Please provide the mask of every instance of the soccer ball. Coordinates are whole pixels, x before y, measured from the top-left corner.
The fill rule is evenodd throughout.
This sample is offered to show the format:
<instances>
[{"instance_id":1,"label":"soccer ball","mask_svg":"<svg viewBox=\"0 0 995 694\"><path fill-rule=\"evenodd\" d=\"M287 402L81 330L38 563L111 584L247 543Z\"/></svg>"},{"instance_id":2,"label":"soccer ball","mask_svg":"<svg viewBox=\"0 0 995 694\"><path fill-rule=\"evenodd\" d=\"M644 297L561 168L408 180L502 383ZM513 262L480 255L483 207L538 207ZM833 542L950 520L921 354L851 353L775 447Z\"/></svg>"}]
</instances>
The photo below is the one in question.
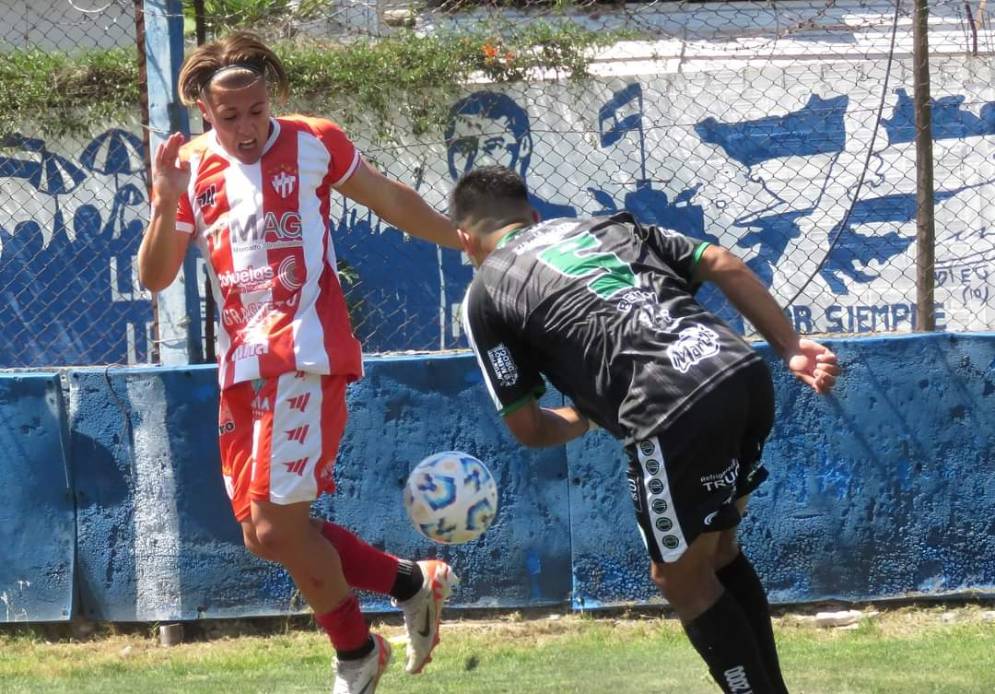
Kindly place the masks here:
<instances>
[{"instance_id":1,"label":"soccer ball","mask_svg":"<svg viewBox=\"0 0 995 694\"><path fill-rule=\"evenodd\" d=\"M444 544L461 544L477 538L489 527L497 511L498 496L495 480L485 465L477 458L461 452L440 452L425 458L411 471L404 490L404 506L414 527L429 540Z\"/></svg>"}]
</instances>

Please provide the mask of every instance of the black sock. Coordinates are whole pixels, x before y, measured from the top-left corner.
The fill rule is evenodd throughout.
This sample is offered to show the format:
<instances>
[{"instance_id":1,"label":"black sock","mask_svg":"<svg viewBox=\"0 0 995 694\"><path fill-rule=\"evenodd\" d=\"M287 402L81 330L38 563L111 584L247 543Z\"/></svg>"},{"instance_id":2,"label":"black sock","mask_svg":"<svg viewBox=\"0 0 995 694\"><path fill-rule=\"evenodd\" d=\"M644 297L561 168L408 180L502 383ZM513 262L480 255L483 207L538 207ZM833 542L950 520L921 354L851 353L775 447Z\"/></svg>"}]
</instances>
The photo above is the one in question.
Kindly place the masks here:
<instances>
[{"instance_id":1,"label":"black sock","mask_svg":"<svg viewBox=\"0 0 995 694\"><path fill-rule=\"evenodd\" d=\"M715 604L689 623L684 624L684 628L692 644L705 661L713 677L726 694L772 694L773 690L767 677L760 654L748 621L743 611L730 593L725 590Z\"/></svg>"},{"instance_id":2,"label":"black sock","mask_svg":"<svg viewBox=\"0 0 995 694\"><path fill-rule=\"evenodd\" d=\"M370 636L365 644L359 648L348 651L342 651L336 650L336 656L338 661L355 661L364 658L374 651L375 645L373 638Z\"/></svg>"},{"instance_id":3,"label":"black sock","mask_svg":"<svg viewBox=\"0 0 995 694\"><path fill-rule=\"evenodd\" d=\"M770 609L765 590L750 561L741 551L732 562L716 572L717 577L728 593L732 595L744 612L749 622L762 658L766 672L775 692L779 694L788 694L781 671L770 616Z\"/></svg>"},{"instance_id":4,"label":"black sock","mask_svg":"<svg viewBox=\"0 0 995 694\"><path fill-rule=\"evenodd\" d=\"M422 587L424 579L420 566L414 561L399 559L397 574L389 594L398 601L405 601L415 596Z\"/></svg>"}]
</instances>

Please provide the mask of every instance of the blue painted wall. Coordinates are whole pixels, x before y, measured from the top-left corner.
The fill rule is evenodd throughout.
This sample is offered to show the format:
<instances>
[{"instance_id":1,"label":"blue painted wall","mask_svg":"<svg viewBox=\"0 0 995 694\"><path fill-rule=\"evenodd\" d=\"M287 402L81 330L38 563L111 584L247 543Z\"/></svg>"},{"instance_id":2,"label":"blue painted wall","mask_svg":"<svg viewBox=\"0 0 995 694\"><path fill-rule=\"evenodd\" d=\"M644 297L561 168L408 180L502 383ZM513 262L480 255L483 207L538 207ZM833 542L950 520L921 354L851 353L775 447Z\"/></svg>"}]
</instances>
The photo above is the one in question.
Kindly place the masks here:
<instances>
[{"instance_id":1,"label":"blue painted wall","mask_svg":"<svg viewBox=\"0 0 995 694\"><path fill-rule=\"evenodd\" d=\"M992 335L937 335L830 341L845 371L834 396L822 398L800 386L780 365L773 364L778 418L763 455L771 477L755 494L741 529L742 542L764 580L773 602L800 602L833 599L858 600L974 591L995 593L995 340ZM571 525L573 532L574 606L587 607L658 598L650 581L641 541L635 528L619 530L632 507L622 482L623 457L608 436L586 438L568 445L571 481ZM771 350L763 345L759 349L773 362Z\"/></svg>"},{"instance_id":2,"label":"blue painted wall","mask_svg":"<svg viewBox=\"0 0 995 694\"><path fill-rule=\"evenodd\" d=\"M16 611L0 612L3 621L67 619L72 608L74 517L76 526L78 612L90 618L127 621L278 614L294 608L286 575L244 551L220 479L217 460L214 368L176 369L82 370L68 374L69 414L62 413L56 377L11 375L0 379L0 475L12 500L1 512L0 596L17 594ZM833 398L809 394L775 364L778 420L764 455L772 477L757 493L743 528L744 543L777 602L939 595L969 591L995 594L995 335L935 335L832 342L847 372ZM465 578L454 606L475 607L571 604L576 608L659 600L648 578L647 564L625 489L622 451L604 433L556 449L532 451L518 448L497 419L470 355L369 359L366 377L349 391L351 418L336 470L339 492L318 502L316 511L360 532L367 540L402 556L447 558ZM435 546L410 528L401 505L401 488L410 469L426 454L444 449L467 450L488 462L499 482L501 507L494 526L479 541L458 547ZM62 443L67 438L76 508L70 495ZM366 608L388 609L384 599L366 595ZM558 404L562 397L552 392L546 402Z\"/></svg>"},{"instance_id":3,"label":"blue painted wall","mask_svg":"<svg viewBox=\"0 0 995 694\"><path fill-rule=\"evenodd\" d=\"M0 487L3 491L3 500L0 504L0 622L60 621L69 619L73 607L75 524L75 514L63 437L65 419L58 376L54 374L17 374L0 378Z\"/></svg>"}]
</instances>

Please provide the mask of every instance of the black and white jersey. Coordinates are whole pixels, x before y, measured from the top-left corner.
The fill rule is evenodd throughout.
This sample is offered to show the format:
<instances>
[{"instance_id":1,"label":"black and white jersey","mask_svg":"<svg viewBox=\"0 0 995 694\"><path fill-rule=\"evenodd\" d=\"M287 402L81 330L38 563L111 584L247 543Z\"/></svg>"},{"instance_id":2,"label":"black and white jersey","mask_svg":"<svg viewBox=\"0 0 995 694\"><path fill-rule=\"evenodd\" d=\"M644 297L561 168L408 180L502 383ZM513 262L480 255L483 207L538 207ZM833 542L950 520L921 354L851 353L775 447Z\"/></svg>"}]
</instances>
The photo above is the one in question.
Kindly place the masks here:
<instances>
[{"instance_id":1,"label":"black and white jersey","mask_svg":"<svg viewBox=\"0 0 995 694\"><path fill-rule=\"evenodd\" d=\"M463 307L463 324L496 407L505 415L543 392L545 375L581 412L627 444L653 436L726 377L760 357L737 333L695 301L692 271L707 245L670 231L640 226L629 213L600 218L552 220L508 234L482 265L468 290Z\"/></svg>"}]
</instances>

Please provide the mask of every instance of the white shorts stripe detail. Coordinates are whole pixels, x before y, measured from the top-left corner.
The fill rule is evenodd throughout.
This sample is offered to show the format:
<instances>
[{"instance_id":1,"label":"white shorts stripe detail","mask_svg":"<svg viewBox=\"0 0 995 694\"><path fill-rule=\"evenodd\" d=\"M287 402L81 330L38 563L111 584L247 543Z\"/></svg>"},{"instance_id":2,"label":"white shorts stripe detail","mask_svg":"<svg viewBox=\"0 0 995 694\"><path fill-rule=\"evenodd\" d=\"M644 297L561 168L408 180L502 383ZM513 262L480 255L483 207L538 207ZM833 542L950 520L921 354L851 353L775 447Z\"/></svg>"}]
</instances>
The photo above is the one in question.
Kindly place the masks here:
<instances>
[{"instance_id":1,"label":"white shorts stripe detail","mask_svg":"<svg viewBox=\"0 0 995 694\"><path fill-rule=\"evenodd\" d=\"M636 443L635 448L646 495L642 501L646 504L645 512L652 528L654 542L661 554L663 562L676 562L687 549L687 542L677 517L661 446L657 437Z\"/></svg>"},{"instance_id":2,"label":"white shorts stripe detail","mask_svg":"<svg viewBox=\"0 0 995 694\"><path fill-rule=\"evenodd\" d=\"M314 500L319 495L315 470L322 457L322 399L321 376L310 374L298 377L296 373L287 373L278 377L273 415L270 467L270 500L280 505Z\"/></svg>"}]
</instances>

